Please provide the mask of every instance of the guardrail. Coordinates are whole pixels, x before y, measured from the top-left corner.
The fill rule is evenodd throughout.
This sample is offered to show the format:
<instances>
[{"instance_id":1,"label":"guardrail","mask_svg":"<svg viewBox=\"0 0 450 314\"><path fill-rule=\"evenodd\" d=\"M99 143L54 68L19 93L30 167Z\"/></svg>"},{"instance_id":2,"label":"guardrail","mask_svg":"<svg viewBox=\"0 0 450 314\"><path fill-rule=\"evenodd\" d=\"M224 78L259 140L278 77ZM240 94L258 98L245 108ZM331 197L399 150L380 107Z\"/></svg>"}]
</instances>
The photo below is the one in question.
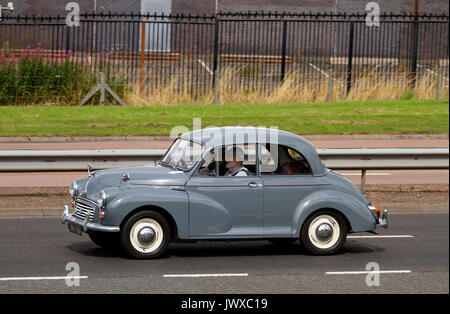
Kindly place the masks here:
<instances>
[{"instance_id":1,"label":"guardrail","mask_svg":"<svg viewBox=\"0 0 450 314\"><path fill-rule=\"evenodd\" d=\"M426 149L318 149L318 153L326 166L331 169L340 170L361 170L361 184L360 189L364 194L365 190L366 174L367 170L419 170L442 169L449 169L449 148L428 148Z\"/></svg>"},{"instance_id":2,"label":"guardrail","mask_svg":"<svg viewBox=\"0 0 450 314\"><path fill-rule=\"evenodd\" d=\"M152 149L148 150L6 150L0 151L0 172L49 172L72 171L87 171L87 164L91 165L93 169L102 169L143 165L149 162L160 159L166 151L165 149ZM327 167L336 170L361 170L361 190L365 191L365 178L367 170L406 170L449 169L449 148L432 148L430 149L318 149L317 152Z\"/></svg>"}]
</instances>

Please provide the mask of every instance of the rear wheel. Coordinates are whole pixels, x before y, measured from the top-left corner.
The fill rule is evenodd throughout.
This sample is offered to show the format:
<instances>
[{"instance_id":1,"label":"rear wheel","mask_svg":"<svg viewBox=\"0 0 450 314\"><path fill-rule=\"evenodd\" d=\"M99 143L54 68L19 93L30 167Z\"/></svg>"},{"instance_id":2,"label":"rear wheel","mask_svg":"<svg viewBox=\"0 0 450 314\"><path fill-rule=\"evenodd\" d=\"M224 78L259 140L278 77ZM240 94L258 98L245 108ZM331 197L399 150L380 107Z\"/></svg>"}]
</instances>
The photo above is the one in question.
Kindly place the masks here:
<instances>
[{"instance_id":1,"label":"rear wheel","mask_svg":"<svg viewBox=\"0 0 450 314\"><path fill-rule=\"evenodd\" d=\"M138 259L152 259L160 257L165 252L170 240L170 227L165 218L159 213L152 211L142 211L130 217L124 224L120 235L120 239L123 249L131 256Z\"/></svg>"},{"instance_id":2,"label":"rear wheel","mask_svg":"<svg viewBox=\"0 0 450 314\"><path fill-rule=\"evenodd\" d=\"M302 244L308 251L315 255L327 255L334 254L340 250L346 241L347 231L347 225L342 215L336 212L328 210L324 210L311 215L305 222L302 228L300 238Z\"/></svg>"}]
</instances>

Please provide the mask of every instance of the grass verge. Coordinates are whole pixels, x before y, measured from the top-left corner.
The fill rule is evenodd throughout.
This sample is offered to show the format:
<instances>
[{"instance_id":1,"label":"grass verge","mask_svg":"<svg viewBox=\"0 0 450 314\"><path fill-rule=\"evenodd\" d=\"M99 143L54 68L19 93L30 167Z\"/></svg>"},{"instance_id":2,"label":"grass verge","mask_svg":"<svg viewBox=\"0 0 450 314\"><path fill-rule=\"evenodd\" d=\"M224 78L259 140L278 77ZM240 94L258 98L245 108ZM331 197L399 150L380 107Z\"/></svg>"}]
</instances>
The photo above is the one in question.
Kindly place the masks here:
<instances>
[{"instance_id":1,"label":"grass verge","mask_svg":"<svg viewBox=\"0 0 450 314\"><path fill-rule=\"evenodd\" d=\"M55 106L16 106L0 107L0 136L98 136L121 135L169 135L173 126L184 126L191 131L193 127L193 118L201 118L202 127L217 126L276 126L280 129L299 134L391 134L414 133L449 133L449 100L412 100L370 101L353 101L313 103L242 104L212 105L165 105L120 107L116 106L87 106L83 107Z\"/></svg>"}]
</instances>

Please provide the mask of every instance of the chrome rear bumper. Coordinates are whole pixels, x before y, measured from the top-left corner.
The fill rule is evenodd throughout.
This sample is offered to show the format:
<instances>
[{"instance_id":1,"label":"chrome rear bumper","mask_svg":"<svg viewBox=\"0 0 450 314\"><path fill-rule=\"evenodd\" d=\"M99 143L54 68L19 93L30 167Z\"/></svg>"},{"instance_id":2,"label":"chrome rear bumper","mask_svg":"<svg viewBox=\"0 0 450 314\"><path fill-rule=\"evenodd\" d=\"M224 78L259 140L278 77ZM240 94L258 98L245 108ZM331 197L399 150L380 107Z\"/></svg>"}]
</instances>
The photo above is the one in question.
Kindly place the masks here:
<instances>
[{"instance_id":1,"label":"chrome rear bumper","mask_svg":"<svg viewBox=\"0 0 450 314\"><path fill-rule=\"evenodd\" d=\"M70 214L69 213L69 207L65 204L62 216L62 224L69 223L77 225L82 227L83 232L87 232L88 230L100 232L120 232L120 227L118 226L107 226L96 223L93 223L89 221L89 217L87 215L85 219L83 219L77 218Z\"/></svg>"},{"instance_id":2,"label":"chrome rear bumper","mask_svg":"<svg viewBox=\"0 0 450 314\"><path fill-rule=\"evenodd\" d=\"M386 210L384 210L382 214L381 218L378 219L378 224L383 227L386 228L388 228L388 211Z\"/></svg>"}]
</instances>

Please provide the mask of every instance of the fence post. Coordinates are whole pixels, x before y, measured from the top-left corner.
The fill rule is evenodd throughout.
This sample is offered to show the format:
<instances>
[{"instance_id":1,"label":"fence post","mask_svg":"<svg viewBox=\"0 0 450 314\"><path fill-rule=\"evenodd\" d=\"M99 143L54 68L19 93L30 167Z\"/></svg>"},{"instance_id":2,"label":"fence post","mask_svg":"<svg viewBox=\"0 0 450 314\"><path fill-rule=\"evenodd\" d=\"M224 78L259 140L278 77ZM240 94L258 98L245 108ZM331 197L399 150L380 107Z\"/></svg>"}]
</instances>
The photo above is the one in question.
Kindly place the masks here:
<instances>
[{"instance_id":1,"label":"fence post","mask_svg":"<svg viewBox=\"0 0 450 314\"><path fill-rule=\"evenodd\" d=\"M440 60L438 59L437 77L436 95L436 99L439 100L441 99L441 75Z\"/></svg>"},{"instance_id":2,"label":"fence post","mask_svg":"<svg viewBox=\"0 0 450 314\"><path fill-rule=\"evenodd\" d=\"M412 52L411 73L411 85L413 89L416 87L417 73L418 51L419 39L418 41L419 29L419 25L418 16L416 13L414 24L412 47L413 51Z\"/></svg>"},{"instance_id":3,"label":"fence post","mask_svg":"<svg viewBox=\"0 0 450 314\"><path fill-rule=\"evenodd\" d=\"M352 20L350 23L349 38L348 55L347 74L347 87L346 94L348 95L351 89L352 85L352 67L353 51L354 31L354 23Z\"/></svg>"},{"instance_id":4,"label":"fence post","mask_svg":"<svg viewBox=\"0 0 450 314\"><path fill-rule=\"evenodd\" d=\"M327 101L330 102L332 101L333 97L333 83L334 75L332 70L329 71L328 82L328 94Z\"/></svg>"},{"instance_id":5,"label":"fence post","mask_svg":"<svg viewBox=\"0 0 450 314\"><path fill-rule=\"evenodd\" d=\"M141 46L140 65L140 94L143 94L144 90L145 69L145 51L146 31L146 24L145 20L142 20L141 25Z\"/></svg>"},{"instance_id":6,"label":"fence post","mask_svg":"<svg viewBox=\"0 0 450 314\"><path fill-rule=\"evenodd\" d=\"M217 77L218 59L218 53L219 43L218 45L219 38L218 40L219 32L219 24L220 20L219 20L216 15L215 19L214 28L215 26L214 35L214 42L213 63L213 83L212 81L214 92L214 104L218 104L219 102L219 89Z\"/></svg>"},{"instance_id":7,"label":"fence post","mask_svg":"<svg viewBox=\"0 0 450 314\"><path fill-rule=\"evenodd\" d=\"M104 72L100 72L99 75L101 88L100 89L100 105L103 106L104 106L105 102L105 89L104 87L106 82L105 80L105 76Z\"/></svg>"},{"instance_id":8,"label":"fence post","mask_svg":"<svg viewBox=\"0 0 450 314\"><path fill-rule=\"evenodd\" d=\"M286 58L286 54L287 34L287 21L285 20L283 20L282 37L282 52L281 50L282 55L281 64L281 70L280 81L283 82L285 77L285 72Z\"/></svg>"},{"instance_id":9,"label":"fence post","mask_svg":"<svg viewBox=\"0 0 450 314\"><path fill-rule=\"evenodd\" d=\"M66 26L66 36L65 51L66 55L67 55L70 49L70 27L68 26Z\"/></svg>"}]
</instances>

